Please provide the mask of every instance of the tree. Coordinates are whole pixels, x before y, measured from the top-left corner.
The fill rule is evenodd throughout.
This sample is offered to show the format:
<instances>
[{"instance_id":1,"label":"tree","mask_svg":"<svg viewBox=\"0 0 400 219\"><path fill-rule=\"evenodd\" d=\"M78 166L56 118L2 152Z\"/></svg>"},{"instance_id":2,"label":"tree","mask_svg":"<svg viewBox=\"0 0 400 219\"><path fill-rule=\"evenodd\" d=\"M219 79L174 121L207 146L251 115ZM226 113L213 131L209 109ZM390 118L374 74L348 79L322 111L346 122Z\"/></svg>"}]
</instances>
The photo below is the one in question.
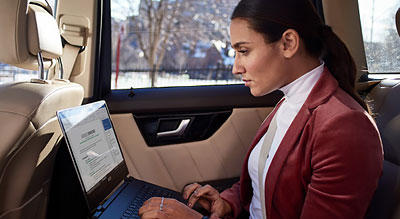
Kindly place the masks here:
<instances>
[{"instance_id":1,"label":"tree","mask_svg":"<svg viewBox=\"0 0 400 219\"><path fill-rule=\"evenodd\" d=\"M181 51L186 51L187 57L194 53L199 42L207 43L211 45L213 41L227 42L229 38L228 34L229 18L231 11L238 0L170 0L140 0L139 14L127 17L126 26L127 33L125 41L128 47L137 47L131 50L139 49L143 52L141 54L147 63L148 68L153 69L150 74L152 85L154 87L156 77L155 73L165 64L179 68L183 66L182 62L187 59L180 57L185 55ZM168 63L163 62L166 54L172 57L180 56L179 57L167 59ZM132 10L136 7L135 1L130 0L130 6Z\"/></svg>"}]
</instances>

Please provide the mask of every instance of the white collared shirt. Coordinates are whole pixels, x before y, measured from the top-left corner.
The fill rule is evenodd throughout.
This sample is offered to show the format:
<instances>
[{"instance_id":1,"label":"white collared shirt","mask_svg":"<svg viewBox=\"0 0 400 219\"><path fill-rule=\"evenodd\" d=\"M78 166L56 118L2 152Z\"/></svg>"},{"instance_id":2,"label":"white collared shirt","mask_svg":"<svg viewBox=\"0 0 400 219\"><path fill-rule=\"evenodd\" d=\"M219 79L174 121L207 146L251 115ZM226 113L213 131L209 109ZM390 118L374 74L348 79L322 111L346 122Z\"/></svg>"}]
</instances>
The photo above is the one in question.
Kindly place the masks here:
<instances>
[{"instance_id":1,"label":"white collared shirt","mask_svg":"<svg viewBox=\"0 0 400 219\"><path fill-rule=\"evenodd\" d=\"M285 99L277 111L275 116L277 116L277 127L275 135L269 152L269 156L266 161L263 177L265 179L266 176L271 163L278 148L289 127L307 98L312 89L320 77L324 69L324 63L309 72L308 72L289 84L279 89L284 93ZM248 165L249 174L252 181L253 195L249 210L250 212L250 219L262 219L262 213L259 193L258 166L259 154L265 137L265 133L250 154ZM263 181L265 185L265 180Z\"/></svg>"}]
</instances>

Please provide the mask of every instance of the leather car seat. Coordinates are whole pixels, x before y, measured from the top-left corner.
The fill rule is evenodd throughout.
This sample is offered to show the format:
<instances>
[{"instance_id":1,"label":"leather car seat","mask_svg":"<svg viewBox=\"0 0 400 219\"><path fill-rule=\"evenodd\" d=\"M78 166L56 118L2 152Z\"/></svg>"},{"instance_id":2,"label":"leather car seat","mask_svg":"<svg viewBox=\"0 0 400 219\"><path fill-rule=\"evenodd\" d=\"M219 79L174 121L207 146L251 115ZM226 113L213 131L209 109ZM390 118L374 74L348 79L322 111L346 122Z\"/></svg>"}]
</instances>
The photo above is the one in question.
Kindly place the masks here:
<instances>
[{"instance_id":1,"label":"leather car seat","mask_svg":"<svg viewBox=\"0 0 400 219\"><path fill-rule=\"evenodd\" d=\"M371 219L396 219L400 218L400 103L400 79L387 79L381 81L368 95L368 99L371 99L371 105L373 113L376 115L376 122L381 135L384 152L383 173L380 179L378 187L374 195L368 210L366 218ZM396 15L397 30L400 37L400 7Z\"/></svg>"},{"instance_id":2,"label":"leather car seat","mask_svg":"<svg viewBox=\"0 0 400 219\"><path fill-rule=\"evenodd\" d=\"M72 83L67 80L44 80L44 71L55 64L58 57L62 55L63 50L59 31L55 20L51 13L51 9L45 0L1 0L0 15L0 62L28 69L40 70L42 79L34 79L30 81L5 83L0 85L0 219L39 218L46 218L48 195L57 147L56 146L63 136L56 117L57 110L80 105L83 99L83 88L78 84Z\"/></svg>"}]
</instances>

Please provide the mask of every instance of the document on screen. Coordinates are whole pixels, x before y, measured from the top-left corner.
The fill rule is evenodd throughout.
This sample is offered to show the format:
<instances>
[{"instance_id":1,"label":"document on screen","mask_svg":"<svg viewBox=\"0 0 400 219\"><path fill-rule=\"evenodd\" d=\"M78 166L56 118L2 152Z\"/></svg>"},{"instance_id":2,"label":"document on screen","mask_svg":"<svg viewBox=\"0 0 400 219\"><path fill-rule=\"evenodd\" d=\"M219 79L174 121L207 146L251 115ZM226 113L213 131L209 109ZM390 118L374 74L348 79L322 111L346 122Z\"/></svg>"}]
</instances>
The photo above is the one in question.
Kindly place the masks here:
<instances>
[{"instance_id":1,"label":"document on screen","mask_svg":"<svg viewBox=\"0 0 400 219\"><path fill-rule=\"evenodd\" d=\"M80 113L74 116L67 116L62 119L70 119L66 123L67 135L71 145L71 149L79 170L86 191L90 190L114 168L114 167L124 160L118 147L118 143L107 112L105 108L97 108L90 112Z\"/></svg>"}]
</instances>

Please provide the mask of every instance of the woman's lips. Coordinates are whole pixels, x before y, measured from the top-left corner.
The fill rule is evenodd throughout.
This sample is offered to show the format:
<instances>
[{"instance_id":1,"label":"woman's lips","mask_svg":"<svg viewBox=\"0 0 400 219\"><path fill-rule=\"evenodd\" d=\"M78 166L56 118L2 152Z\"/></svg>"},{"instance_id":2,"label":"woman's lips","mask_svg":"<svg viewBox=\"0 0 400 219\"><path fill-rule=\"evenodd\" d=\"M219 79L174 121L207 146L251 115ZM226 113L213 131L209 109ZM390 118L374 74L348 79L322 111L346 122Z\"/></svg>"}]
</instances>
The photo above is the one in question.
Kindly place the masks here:
<instances>
[{"instance_id":1,"label":"woman's lips","mask_svg":"<svg viewBox=\"0 0 400 219\"><path fill-rule=\"evenodd\" d=\"M241 80L246 84L244 85L248 87L250 84L251 80L243 79Z\"/></svg>"}]
</instances>

